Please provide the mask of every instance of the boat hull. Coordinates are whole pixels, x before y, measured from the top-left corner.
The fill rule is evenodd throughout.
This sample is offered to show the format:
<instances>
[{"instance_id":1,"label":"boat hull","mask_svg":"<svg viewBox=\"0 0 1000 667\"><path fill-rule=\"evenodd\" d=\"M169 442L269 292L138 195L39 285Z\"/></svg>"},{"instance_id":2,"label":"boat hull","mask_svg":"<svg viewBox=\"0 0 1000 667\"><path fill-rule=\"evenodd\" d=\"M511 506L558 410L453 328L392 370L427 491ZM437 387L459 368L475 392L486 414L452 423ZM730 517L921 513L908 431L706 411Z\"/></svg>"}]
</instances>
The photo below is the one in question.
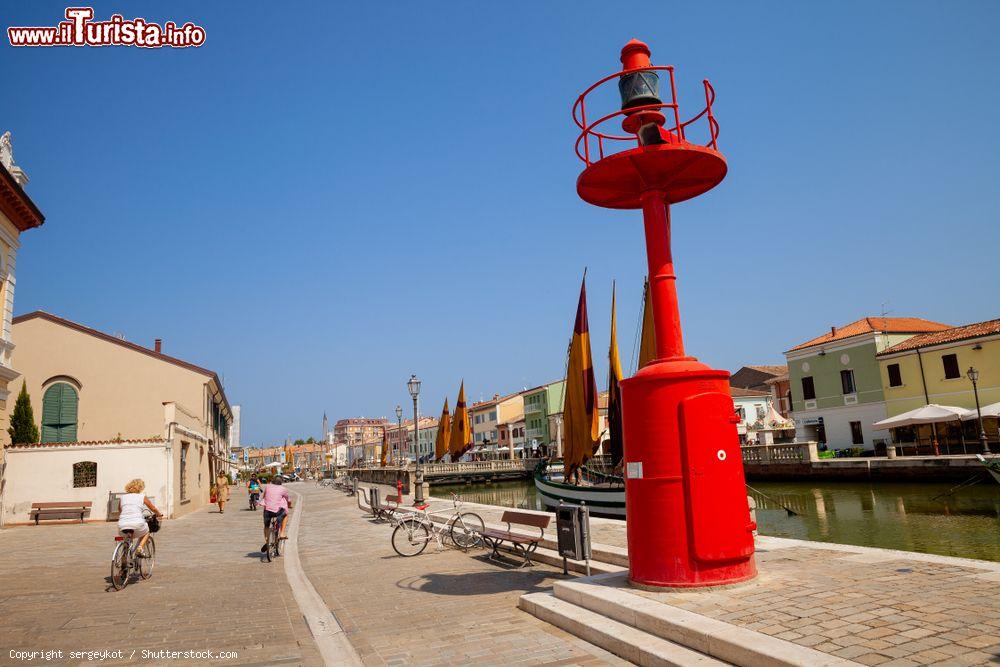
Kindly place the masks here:
<instances>
[{"instance_id":1,"label":"boat hull","mask_svg":"<svg viewBox=\"0 0 1000 667\"><path fill-rule=\"evenodd\" d=\"M625 488L614 488L586 487L550 481L535 475L534 482L538 493L544 505L548 508L556 509L561 501L570 504L580 504L582 500L590 509L591 514L624 519L626 515L625 508Z\"/></svg>"}]
</instances>

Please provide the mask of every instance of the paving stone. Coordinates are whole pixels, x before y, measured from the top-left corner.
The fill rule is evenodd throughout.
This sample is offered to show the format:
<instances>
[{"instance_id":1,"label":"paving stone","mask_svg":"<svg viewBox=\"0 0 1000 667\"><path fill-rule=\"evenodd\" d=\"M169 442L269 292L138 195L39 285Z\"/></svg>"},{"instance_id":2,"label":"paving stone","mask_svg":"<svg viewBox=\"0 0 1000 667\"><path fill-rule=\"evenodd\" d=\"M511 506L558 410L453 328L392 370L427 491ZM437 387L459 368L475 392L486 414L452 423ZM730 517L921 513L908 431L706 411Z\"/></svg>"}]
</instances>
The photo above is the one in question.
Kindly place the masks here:
<instances>
[{"instance_id":1,"label":"paving stone","mask_svg":"<svg viewBox=\"0 0 1000 667\"><path fill-rule=\"evenodd\" d=\"M154 536L158 552L152 579L134 582L120 592L109 590L110 559L117 530L114 523L62 524L10 528L0 531L0 646L5 660L11 650L63 649L67 658L61 664L82 662L69 659L68 651L137 650L136 660L122 664L136 664L143 649L178 651L234 651L238 657L232 660L172 659L163 662L172 666L218 664L283 664L318 665L323 664L285 578L282 562L262 563L258 549L262 541L262 513L246 509L246 495L237 489L224 515L211 505L180 519L163 521L161 531Z\"/></svg>"},{"instance_id":2,"label":"paving stone","mask_svg":"<svg viewBox=\"0 0 1000 667\"><path fill-rule=\"evenodd\" d=\"M398 556L390 546L391 526L369 522L357 508L355 499L335 490L304 484L289 487L303 494L305 510L299 536L299 554L307 576L337 618L356 651L372 649L378 657L371 664L429 666L439 664L500 665L504 664L617 665L628 664L613 655L516 608L522 593L550 590L553 581L563 578L560 571L543 565L522 569L489 561L485 550L462 551L448 547L440 552L432 542L421 556L406 558ZM482 517L488 522L496 520L491 516Z\"/></svg>"}]
</instances>

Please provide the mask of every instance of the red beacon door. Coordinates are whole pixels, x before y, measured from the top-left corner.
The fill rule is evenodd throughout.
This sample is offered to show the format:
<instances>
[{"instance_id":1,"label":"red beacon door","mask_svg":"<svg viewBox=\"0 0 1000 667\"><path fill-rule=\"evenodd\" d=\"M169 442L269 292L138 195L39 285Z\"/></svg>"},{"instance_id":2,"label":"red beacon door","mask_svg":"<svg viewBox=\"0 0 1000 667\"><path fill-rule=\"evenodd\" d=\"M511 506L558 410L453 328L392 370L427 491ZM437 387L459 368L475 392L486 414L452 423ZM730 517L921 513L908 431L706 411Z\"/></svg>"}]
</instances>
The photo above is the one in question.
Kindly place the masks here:
<instances>
[{"instance_id":1,"label":"red beacon door","mask_svg":"<svg viewBox=\"0 0 1000 667\"><path fill-rule=\"evenodd\" d=\"M630 582L644 587L694 587L737 583L756 577L753 537L733 403L729 391L729 372L709 368L684 352L670 239L670 205L704 194L723 180L728 166L717 145L719 127L712 112L715 93L708 81L704 80L705 107L689 121L681 121L672 66L651 66L649 47L634 39L621 50L622 69L593 84L577 100L572 113L580 131L575 150L586 166L576 182L579 196L587 202L607 208L643 210L657 358L621 383L626 471L626 503ZM586 103L589 93L616 80L623 106L588 122ZM662 75L669 86L669 95L660 93ZM623 134L612 127L611 121L620 122Z\"/></svg>"}]
</instances>

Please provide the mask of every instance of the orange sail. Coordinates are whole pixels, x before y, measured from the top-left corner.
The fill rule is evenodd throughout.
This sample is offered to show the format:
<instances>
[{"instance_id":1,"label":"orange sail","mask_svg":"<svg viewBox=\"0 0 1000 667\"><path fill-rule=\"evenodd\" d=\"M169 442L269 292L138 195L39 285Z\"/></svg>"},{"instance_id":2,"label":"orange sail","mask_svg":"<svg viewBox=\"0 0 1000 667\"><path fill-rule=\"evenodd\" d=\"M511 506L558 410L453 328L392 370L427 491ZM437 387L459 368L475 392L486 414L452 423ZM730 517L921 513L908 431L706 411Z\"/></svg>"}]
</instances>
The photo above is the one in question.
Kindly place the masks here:
<instances>
[{"instance_id":1,"label":"orange sail","mask_svg":"<svg viewBox=\"0 0 1000 667\"><path fill-rule=\"evenodd\" d=\"M451 461L456 461L471 447L471 431L464 390L464 379L461 384L454 414L451 424L451 430L449 444L449 452L451 456Z\"/></svg>"},{"instance_id":2,"label":"orange sail","mask_svg":"<svg viewBox=\"0 0 1000 667\"><path fill-rule=\"evenodd\" d=\"M570 351L566 382L564 409L564 471L567 479L593 455L600 443L599 433L598 395L593 366L586 303L585 277L581 288Z\"/></svg>"},{"instance_id":3,"label":"orange sail","mask_svg":"<svg viewBox=\"0 0 1000 667\"><path fill-rule=\"evenodd\" d=\"M446 397L444 404L443 410L439 421L435 444L435 461L439 461L449 452L450 432L450 419L448 401Z\"/></svg>"}]
</instances>

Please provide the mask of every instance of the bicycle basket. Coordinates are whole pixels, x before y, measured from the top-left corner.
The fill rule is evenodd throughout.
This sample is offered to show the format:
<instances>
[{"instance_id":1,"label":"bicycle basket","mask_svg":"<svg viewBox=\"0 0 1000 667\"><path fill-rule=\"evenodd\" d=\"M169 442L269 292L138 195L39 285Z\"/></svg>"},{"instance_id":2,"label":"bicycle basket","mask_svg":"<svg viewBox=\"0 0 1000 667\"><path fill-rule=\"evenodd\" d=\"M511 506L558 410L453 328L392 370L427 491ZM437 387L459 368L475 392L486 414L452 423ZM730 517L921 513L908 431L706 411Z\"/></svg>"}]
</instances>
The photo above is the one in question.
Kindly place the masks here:
<instances>
[{"instance_id":1,"label":"bicycle basket","mask_svg":"<svg viewBox=\"0 0 1000 667\"><path fill-rule=\"evenodd\" d=\"M151 516L147 519L147 523L150 533L155 533L159 531L161 526L159 519L155 516Z\"/></svg>"}]
</instances>

